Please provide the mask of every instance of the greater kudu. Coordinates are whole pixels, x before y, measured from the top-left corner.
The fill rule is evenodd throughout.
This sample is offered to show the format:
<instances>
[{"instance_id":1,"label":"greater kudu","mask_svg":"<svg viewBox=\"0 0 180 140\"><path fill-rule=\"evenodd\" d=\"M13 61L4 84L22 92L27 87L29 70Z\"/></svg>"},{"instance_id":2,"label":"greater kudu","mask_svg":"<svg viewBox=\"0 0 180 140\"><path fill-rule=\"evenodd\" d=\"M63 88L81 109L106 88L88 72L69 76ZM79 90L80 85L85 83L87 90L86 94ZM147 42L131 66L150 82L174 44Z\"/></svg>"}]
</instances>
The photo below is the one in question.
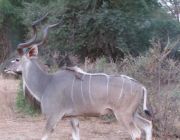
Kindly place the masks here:
<instances>
[{"instance_id":1,"label":"greater kudu","mask_svg":"<svg viewBox=\"0 0 180 140\"><path fill-rule=\"evenodd\" d=\"M38 43L34 43L36 36L36 31L32 40L25 43L19 44L17 49L21 57L21 61L22 77L24 82L26 86L30 92L41 104L42 113L46 116L47 120L44 134L41 140L47 140L51 132L52 132L59 120L66 116L72 117L81 116L98 116L108 112L110 110L113 112L117 120L117 122L121 122L125 127L127 131L131 136L133 140L140 140L141 136L141 130L145 131L146 135L146 140L152 140L152 125L151 121L147 120L142 117L137 113L137 109L140 105L141 100L143 99L143 109L146 114L150 114L147 109L146 105L147 95L147 91L144 86L134 79L124 75L117 76L109 75L102 73L89 73L85 72L78 67L66 68L52 74L49 74L43 71L37 62L38 50L38 46L42 45L47 37L47 32L49 28L56 26L56 24L45 27L44 33L44 38L42 42ZM73 120L71 124L73 129L73 136L72 134L74 140L80 140L79 131L79 125L78 121ZM24 53L23 49L26 48L29 50Z\"/></svg>"}]
</instances>

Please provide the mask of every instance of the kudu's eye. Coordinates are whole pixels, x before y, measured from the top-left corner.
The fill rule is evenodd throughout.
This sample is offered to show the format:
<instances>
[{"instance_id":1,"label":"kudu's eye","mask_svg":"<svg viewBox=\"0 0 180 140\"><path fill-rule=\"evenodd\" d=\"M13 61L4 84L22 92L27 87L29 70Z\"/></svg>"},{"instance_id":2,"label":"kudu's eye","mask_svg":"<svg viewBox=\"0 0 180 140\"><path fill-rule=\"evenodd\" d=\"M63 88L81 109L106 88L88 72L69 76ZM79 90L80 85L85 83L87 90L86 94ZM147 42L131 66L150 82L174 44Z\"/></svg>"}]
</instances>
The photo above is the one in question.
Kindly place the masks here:
<instances>
[{"instance_id":1,"label":"kudu's eye","mask_svg":"<svg viewBox=\"0 0 180 140\"><path fill-rule=\"evenodd\" d=\"M15 60L18 62L21 60L17 59Z\"/></svg>"}]
</instances>

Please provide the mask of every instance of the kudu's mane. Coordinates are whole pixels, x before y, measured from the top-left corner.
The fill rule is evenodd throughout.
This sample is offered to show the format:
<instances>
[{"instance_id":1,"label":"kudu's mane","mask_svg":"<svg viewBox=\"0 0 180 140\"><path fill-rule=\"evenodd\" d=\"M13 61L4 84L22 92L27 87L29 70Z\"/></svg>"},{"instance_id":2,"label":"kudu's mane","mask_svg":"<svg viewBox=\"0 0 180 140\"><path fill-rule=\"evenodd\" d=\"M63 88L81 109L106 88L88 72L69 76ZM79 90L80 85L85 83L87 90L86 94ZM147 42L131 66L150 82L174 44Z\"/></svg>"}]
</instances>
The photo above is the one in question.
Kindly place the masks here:
<instances>
[{"instance_id":1,"label":"kudu's mane","mask_svg":"<svg viewBox=\"0 0 180 140\"><path fill-rule=\"evenodd\" d=\"M77 66L73 66L75 67L65 67L65 69L70 71L74 72L77 77L78 75L78 78L82 79L80 78L82 74L83 75L97 75L95 76L99 75L110 76L116 77L120 77L120 76L127 79L131 80L135 82L139 82L137 80L128 76L124 75L109 75L105 73L89 73L85 71Z\"/></svg>"},{"instance_id":2,"label":"kudu's mane","mask_svg":"<svg viewBox=\"0 0 180 140\"><path fill-rule=\"evenodd\" d=\"M76 72L82 74L89 74L80 68L76 66L72 67L67 67L67 66L63 69L68 70L74 72Z\"/></svg>"}]
</instances>

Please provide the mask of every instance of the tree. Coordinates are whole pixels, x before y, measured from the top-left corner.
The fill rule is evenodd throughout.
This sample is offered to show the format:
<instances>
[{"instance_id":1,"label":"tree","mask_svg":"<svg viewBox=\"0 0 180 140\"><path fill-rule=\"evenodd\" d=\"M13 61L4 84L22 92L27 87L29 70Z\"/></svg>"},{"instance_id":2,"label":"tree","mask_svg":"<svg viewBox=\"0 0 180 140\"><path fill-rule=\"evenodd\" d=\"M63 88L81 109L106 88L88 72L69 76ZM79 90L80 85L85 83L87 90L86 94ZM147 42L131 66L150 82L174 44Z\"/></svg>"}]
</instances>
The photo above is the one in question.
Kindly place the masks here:
<instances>
[{"instance_id":1,"label":"tree","mask_svg":"<svg viewBox=\"0 0 180 140\"><path fill-rule=\"evenodd\" d=\"M160 38L161 41L166 43L167 37L168 36L172 39L178 35L180 31L180 27L179 23L175 22L162 8L161 4L156 0L84 0L48 0L44 1L40 0L35 0L31 1L27 0L23 1L19 0L19 4L11 0L13 4L17 7L21 7L23 12L19 13L19 17L24 20L21 20L21 24L27 25L25 26L30 28L30 24L36 19L42 16L44 13L49 12L49 17L47 22L41 24L40 28L43 28L46 24L58 22L59 20L63 20L62 24L57 30L50 31L48 47L52 50L57 50L64 54L68 52L77 54L83 59L88 56L91 60L95 60L98 57L104 56L110 60L116 61L118 59L122 59L125 55L129 54L136 56L143 52L145 52L150 46L149 40L153 38ZM25 36L29 36L30 31L29 33ZM42 35L40 33L39 37Z\"/></svg>"},{"instance_id":2,"label":"tree","mask_svg":"<svg viewBox=\"0 0 180 140\"><path fill-rule=\"evenodd\" d=\"M167 11L169 13L179 22L180 22L180 1L178 0L161 0L161 2L163 6Z\"/></svg>"},{"instance_id":3,"label":"tree","mask_svg":"<svg viewBox=\"0 0 180 140\"><path fill-rule=\"evenodd\" d=\"M23 26L21 22L21 18L19 12L20 14L20 7L17 6L21 6L19 2L19 1L14 2L13 0L0 0L0 49L1 47L0 56L0 62L1 62L7 58L7 57L13 49L13 46L17 46L16 45L20 37L22 39L25 31L25 27Z\"/></svg>"},{"instance_id":4,"label":"tree","mask_svg":"<svg viewBox=\"0 0 180 140\"><path fill-rule=\"evenodd\" d=\"M4 0L0 0L0 45L1 49L0 58L0 62L5 59L9 51L10 45L10 44L7 38L7 29L6 25L5 25L7 21L7 17L12 14L13 9L11 3L7 0L8 1Z\"/></svg>"}]
</instances>

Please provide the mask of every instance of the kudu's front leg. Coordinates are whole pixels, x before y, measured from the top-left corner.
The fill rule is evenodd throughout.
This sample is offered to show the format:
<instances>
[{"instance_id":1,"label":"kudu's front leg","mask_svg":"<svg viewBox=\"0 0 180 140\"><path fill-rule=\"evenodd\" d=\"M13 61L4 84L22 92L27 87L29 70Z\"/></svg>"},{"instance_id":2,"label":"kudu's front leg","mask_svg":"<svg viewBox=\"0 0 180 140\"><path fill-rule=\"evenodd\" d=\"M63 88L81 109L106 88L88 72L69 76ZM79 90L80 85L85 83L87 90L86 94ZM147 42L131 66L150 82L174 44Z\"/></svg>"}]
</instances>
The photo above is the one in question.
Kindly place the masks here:
<instances>
[{"instance_id":1,"label":"kudu's front leg","mask_svg":"<svg viewBox=\"0 0 180 140\"><path fill-rule=\"evenodd\" d=\"M47 120L47 122L45 128L43 138L42 136L41 140L48 140L48 139L50 135L54 130L59 120L61 120L61 119L63 115L51 115L53 116L49 116Z\"/></svg>"},{"instance_id":2,"label":"kudu's front leg","mask_svg":"<svg viewBox=\"0 0 180 140\"><path fill-rule=\"evenodd\" d=\"M73 118L73 120L72 118L70 123L72 128L72 136L73 140L80 140L79 129L79 121L78 120Z\"/></svg>"}]
</instances>

